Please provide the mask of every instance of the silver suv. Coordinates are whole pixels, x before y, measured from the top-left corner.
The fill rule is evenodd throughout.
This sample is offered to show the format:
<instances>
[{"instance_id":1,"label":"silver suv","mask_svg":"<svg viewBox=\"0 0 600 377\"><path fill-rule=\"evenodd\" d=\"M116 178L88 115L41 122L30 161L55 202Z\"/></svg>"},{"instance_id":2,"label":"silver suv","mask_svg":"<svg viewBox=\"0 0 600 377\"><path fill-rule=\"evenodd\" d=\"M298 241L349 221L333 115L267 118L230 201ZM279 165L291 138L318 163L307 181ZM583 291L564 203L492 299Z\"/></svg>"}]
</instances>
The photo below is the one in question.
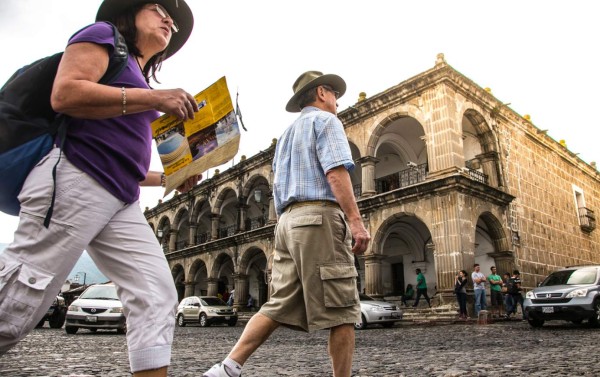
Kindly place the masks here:
<instances>
[{"instance_id":1,"label":"silver suv","mask_svg":"<svg viewBox=\"0 0 600 377\"><path fill-rule=\"evenodd\" d=\"M534 290L527 292L523 306L527 314L529 324L534 327L541 327L547 320L564 320L579 324L584 320L588 320L589 324L596 327L600 326L600 266L579 266L577 267L569 267L552 273Z\"/></svg>"},{"instance_id":2,"label":"silver suv","mask_svg":"<svg viewBox=\"0 0 600 377\"><path fill-rule=\"evenodd\" d=\"M189 323L197 323L202 327L206 327L216 323L225 323L229 326L235 326L237 322L238 318L237 312L218 297L210 296L190 296L181 301L177 309L176 317L178 326L182 327Z\"/></svg>"}]
</instances>

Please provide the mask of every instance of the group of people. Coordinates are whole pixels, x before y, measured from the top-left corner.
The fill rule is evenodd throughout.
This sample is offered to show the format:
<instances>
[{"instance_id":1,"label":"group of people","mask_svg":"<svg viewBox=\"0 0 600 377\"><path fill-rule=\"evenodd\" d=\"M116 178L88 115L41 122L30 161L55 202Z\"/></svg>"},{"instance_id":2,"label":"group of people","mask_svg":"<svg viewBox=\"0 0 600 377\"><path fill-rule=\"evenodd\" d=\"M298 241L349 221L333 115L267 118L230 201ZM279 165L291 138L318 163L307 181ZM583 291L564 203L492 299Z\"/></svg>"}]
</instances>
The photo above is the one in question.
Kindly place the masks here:
<instances>
[{"instance_id":1,"label":"group of people","mask_svg":"<svg viewBox=\"0 0 600 377\"><path fill-rule=\"evenodd\" d=\"M415 272L417 276L416 279L416 296L412 307L416 308L419 304L420 298L422 296L424 297L429 307L431 307L431 300L427 292L427 286L426 279L421 269L417 268ZM408 284L404 293L402 296L401 300L404 306L408 307L407 301L413 298L414 293L414 289L412 284Z\"/></svg>"},{"instance_id":2,"label":"group of people","mask_svg":"<svg viewBox=\"0 0 600 377\"><path fill-rule=\"evenodd\" d=\"M487 276L481 272L480 264L474 264L473 272L471 274L471 280L473 285L474 299L474 314L477 318L481 310L487 310L486 284L489 284L490 296L490 309L492 316L508 318L517 314L517 305L521 305L523 319L526 319L526 313L522 306L524 299L522 293L520 274L519 270L514 270L512 275L507 272L503 274L503 278L498 274L495 265L490 268L491 273ZM467 294L468 274L465 270L461 270L456 274L454 291L457 297L457 301L459 306L459 318L464 319L469 318L467 308Z\"/></svg>"},{"instance_id":3,"label":"group of people","mask_svg":"<svg viewBox=\"0 0 600 377\"><path fill-rule=\"evenodd\" d=\"M117 285L117 292L126 309L129 361L134 376L166 376L170 362L177 303L177 291L164 253L140 208L138 201L140 186L165 186L165 173L149 170L152 144L151 122L163 112L184 121L194 118L199 106L192 95L181 89L153 89L149 84L166 61L185 44L192 31L194 20L192 12L185 0L104 0L99 7L95 23L76 33L68 42L53 85L51 102L54 110L71 117L63 148L56 148L31 171L19 196L21 204L20 222L13 241L0 256L0 299L3 313L0 322L0 355L6 352L31 331L44 315L54 297L85 248L102 272ZM355 344L354 323L359 322L361 314L354 255L364 254L370 241L356 202L349 173L354 167L354 161L343 125L337 117L337 101L346 91L346 82L339 75L308 71L299 76L292 86L293 93L285 109L299 115L278 140L273 161L273 194L278 220L275 237L270 298L250 320L230 354L203 375L239 377L243 365L257 348L281 325L307 332L329 329L328 351L334 376L350 377ZM107 69L112 51L116 48L114 30L110 24L115 25L127 44L128 64L119 76L107 85L97 83ZM56 183L57 196L50 224L46 227L42 224ZM202 176L194 176L176 189L182 193L190 191ZM426 300L426 285L423 279L417 286L417 292L424 288Z\"/></svg>"}]
</instances>

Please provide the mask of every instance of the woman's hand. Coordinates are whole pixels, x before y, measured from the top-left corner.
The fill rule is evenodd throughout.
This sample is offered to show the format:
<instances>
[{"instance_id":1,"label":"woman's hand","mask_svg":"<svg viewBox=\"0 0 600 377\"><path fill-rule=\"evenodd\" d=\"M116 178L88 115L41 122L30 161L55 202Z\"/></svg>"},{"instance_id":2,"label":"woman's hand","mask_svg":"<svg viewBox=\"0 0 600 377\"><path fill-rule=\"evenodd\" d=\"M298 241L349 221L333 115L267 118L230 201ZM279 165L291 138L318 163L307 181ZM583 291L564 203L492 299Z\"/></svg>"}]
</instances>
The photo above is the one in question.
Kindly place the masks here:
<instances>
[{"instance_id":1,"label":"woman's hand","mask_svg":"<svg viewBox=\"0 0 600 377\"><path fill-rule=\"evenodd\" d=\"M152 94L156 99L155 105L154 107L157 111L176 116L179 120L183 121L194 118L194 113L198 111L198 105L193 96L182 89L170 89L166 90L153 90Z\"/></svg>"}]
</instances>

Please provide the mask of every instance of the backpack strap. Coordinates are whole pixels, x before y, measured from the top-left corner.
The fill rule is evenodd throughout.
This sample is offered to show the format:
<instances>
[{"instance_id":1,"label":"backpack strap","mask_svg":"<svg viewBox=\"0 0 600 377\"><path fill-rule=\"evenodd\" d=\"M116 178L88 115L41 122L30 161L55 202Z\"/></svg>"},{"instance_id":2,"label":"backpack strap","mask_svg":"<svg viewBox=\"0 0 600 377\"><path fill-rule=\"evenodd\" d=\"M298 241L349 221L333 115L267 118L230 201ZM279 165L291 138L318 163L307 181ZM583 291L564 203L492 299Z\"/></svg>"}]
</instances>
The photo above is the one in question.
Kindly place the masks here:
<instances>
[{"instance_id":1,"label":"backpack strap","mask_svg":"<svg viewBox=\"0 0 600 377\"><path fill-rule=\"evenodd\" d=\"M115 80L123 71L127 65L128 59L128 48L125 40L114 24L108 23L112 26L114 33L114 48L108 64L107 70L98 83L103 84L108 84ZM60 162L65 141L70 117L63 114L59 114L53 123L57 125L56 129L58 141L58 146L60 150L59 157L52 170L53 187L51 201L44 220L44 227L49 227L54 207L56 195L56 179L57 167Z\"/></svg>"}]
</instances>

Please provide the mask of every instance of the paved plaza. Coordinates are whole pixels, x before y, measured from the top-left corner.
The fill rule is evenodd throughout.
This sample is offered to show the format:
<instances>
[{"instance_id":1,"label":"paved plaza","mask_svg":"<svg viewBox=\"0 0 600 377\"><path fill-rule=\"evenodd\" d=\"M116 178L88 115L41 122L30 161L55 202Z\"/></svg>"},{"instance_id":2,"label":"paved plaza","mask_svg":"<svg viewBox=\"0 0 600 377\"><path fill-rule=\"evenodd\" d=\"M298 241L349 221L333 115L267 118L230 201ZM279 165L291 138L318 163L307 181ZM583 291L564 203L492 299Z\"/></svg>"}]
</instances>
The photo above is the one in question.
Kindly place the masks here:
<instances>
[{"instance_id":1,"label":"paved plaza","mask_svg":"<svg viewBox=\"0 0 600 377\"><path fill-rule=\"evenodd\" d=\"M514 321L486 325L468 324L428 324L412 325L398 324L389 330L374 326L356 333L357 348L353 366L353 376L596 376L600 375L600 365L597 361L597 352L600 330L564 323L549 324L541 329L532 329L526 322ZM65 376L129 376L125 336L110 332L91 333L82 329L75 335L66 335L63 329L46 328L36 329L17 346L0 358L0 377ZM243 376L331 376L329 360L326 354L327 330L307 334L280 328L248 362L244 368ZM243 330L245 323L239 323L236 327L218 326L206 328L191 326L176 329L172 364L168 376L197 376L227 354Z\"/></svg>"}]
</instances>

